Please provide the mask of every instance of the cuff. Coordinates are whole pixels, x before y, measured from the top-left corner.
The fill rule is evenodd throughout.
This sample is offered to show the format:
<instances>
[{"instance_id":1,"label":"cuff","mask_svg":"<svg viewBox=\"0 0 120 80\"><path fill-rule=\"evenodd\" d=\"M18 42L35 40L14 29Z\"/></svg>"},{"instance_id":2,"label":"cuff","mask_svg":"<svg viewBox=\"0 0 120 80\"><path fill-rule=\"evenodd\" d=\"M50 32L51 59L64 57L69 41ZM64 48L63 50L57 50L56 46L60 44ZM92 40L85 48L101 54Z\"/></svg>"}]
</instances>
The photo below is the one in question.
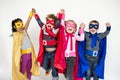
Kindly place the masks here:
<instances>
[{"instance_id":1,"label":"cuff","mask_svg":"<svg viewBox=\"0 0 120 80\"><path fill-rule=\"evenodd\" d=\"M107 27L107 31L110 31L111 30L111 26L109 27Z\"/></svg>"},{"instance_id":2,"label":"cuff","mask_svg":"<svg viewBox=\"0 0 120 80\"><path fill-rule=\"evenodd\" d=\"M59 18L63 20L65 19L65 14L59 13L57 13L57 18Z\"/></svg>"},{"instance_id":3,"label":"cuff","mask_svg":"<svg viewBox=\"0 0 120 80\"><path fill-rule=\"evenodd\" d=\"M37 20L39 18L38 14L36 14L38 13L34 14L34 16Z\"/></svg>"}]
</instances>

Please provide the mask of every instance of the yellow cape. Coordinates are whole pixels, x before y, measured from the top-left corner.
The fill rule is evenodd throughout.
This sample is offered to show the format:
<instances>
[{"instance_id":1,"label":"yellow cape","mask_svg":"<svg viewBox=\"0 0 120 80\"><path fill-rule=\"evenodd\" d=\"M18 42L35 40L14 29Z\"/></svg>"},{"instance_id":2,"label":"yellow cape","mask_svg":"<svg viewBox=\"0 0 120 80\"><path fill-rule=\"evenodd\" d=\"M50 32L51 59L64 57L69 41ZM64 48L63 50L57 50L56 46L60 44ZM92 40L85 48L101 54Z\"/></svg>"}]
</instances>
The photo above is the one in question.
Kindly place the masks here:
<instances>
[{"instance_id":1,"label":"yellow cape","mask_svg":"<svg viewBox=\"0 0 120 80\"><path fill-rule=\"evenodd\" d=\"M20 72L20 65L21 51L21 45L24 37L24 33L16 32L14 32L13 35L13 47L12 62L12 80L28 80L27 77ZM31 41L32 48L31 46L32 50L32 66L31 71L32 75L37 75L35 76L40 75L38 64L36 61L36 57L34 49L32 42Z\"/></svg>"}]
</instances>

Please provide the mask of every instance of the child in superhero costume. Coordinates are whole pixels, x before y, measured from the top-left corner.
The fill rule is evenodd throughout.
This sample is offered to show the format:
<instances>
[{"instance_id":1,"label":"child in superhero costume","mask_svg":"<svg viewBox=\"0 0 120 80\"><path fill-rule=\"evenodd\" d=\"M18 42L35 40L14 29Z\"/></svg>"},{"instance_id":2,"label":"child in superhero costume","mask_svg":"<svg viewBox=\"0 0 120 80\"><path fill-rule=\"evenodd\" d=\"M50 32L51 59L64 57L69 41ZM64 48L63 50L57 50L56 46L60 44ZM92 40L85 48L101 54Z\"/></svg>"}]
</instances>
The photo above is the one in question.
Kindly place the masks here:
<instances>
[{"instance_id":1,"label":"child in superhero costume","mask_svg":"<svg viewBox=\"0 0 120 80\"><path fill-rule=\"evenodd\" d=\"M60 57L60 55L56 55L56 54L58 51L57 52L58 47L62 47L57 45L59 44L59 42L58 37L60 33L61 36L60 32L62 28L60 25L61 19L62 18L57 17L53 14L48 14L46 18L46 23L43 23L38 15L35 10L34 8L34 16L37 21L39 25L41 30L40 31L40 36L39 38L40 46L38 55L37 60L40 64L40 66L41 66L46 70L45 74L48 75L50 73L50 69L52 69L52 78L53 76L52 80L58 80L59 78L58 74L58 70L55 66L55 57L57 57L55 56ZM57 16L61 15L59 13L58 12ZM58 66L58 65L56 62L57 66ZM63 50L59 51L60 52Z\"/></svg>"},{"instance_id":2,"label":"child in superhero costume","mask_svg":"<svg viewBox=\"0 0 120 80\"><path fill-rule=\"evenodd\" d=\"M77 58L78 60L78 55L77 51L76 47L77 49L77 44L76 46L77 41L83 41L84 39L84 29L85 25L83 24L84 23L80 24L80 29L79 27L78 33L82 35L75 34L75 33L77 29L77 24L72 20L68 20L66 21L61 21L62 25L66 28L64 30L65 32L64 48L64 55L66 63L66 68L64 72L64 77L65 75L66 80L78 80L76 74L74 75L75 68L76 66L76 62L78 61ZM64 10L65 9L61 9L62 12L64 17L65 17ZM79 78L79 80L84 80L81 78ZM73 74L74 76L73 78Z\"/></svg>"},{"instance_id":3,"label":"child in superhero costume","mask_svg":"<svg viewBox=\"0 0 120 80\"><path fill-rule=\"evenodd\" d=\"M27 31L29 24L33 15L33 11L32 13L33 9L30 13L30 14L25 25L23 25L23 21L19 18L13 20L12 23L13 40L13 47L12 62L12 80L31 80L31 75L39 75L40 73L39 74L39 69L38 64L36 60L36 57L33 45L31 41L29 35L28 37Z\"/></svg>"},{"instance_id":4,"label":"child in superhero costume","mask_svg":"<svg viewBox=\"0 0 120 80\"><path fill-rule=\"evenodd\" d=\"M87 80L91 80L91 77L93 77L93 80L99 80L99 78L104 79L104 62L106 54L106 37L109 33L111 28L111 26L109 22L106 23L106 31L102 33L97 33L97 32L99 28L99 22L96 20L92 20L89 24L89 32L85 32L85 41L81 42L78 43L79 56L81 57L79 61L79 65L78 74L79 77L85 77L86 79Z\"/></svg>"}]
</instances>

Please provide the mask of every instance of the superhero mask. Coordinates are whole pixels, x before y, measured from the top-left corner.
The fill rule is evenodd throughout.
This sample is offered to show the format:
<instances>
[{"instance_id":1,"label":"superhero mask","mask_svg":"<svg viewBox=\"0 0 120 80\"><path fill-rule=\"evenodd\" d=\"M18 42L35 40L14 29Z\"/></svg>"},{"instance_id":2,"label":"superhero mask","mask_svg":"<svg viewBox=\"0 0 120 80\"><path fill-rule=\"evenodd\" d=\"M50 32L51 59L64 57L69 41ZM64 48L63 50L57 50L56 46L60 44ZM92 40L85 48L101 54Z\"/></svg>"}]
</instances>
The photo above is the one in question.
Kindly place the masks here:
<instances>
[{"instance_id":1,"label":"superhero mask","mask_svg":"<svg viewBox=\"0 0 120 80\"><path fill-rule=\"evenodd\" d=\"M76 24L72 22L66 22L66 28L69 27L70 27L74 29L76 28Z\"/></svg>"},{"instance_id":2,"label":"superhero mask","mask_svg":"<svg viewBox=\"0 0 120 80\"><path fill-rule=\"evenodd\" d=\"M23 28L23 22L16 22L15 24L16 28Z\"/></svg>"},{"instance_id":3,"label":"superhero mask","mask_svg":"<svg viewBox=\"0 0 120 80\"><path fill-rule=\"evenodd\" d=\"M55 20L53 20L47 19L46 22L46 24L49 24L54 25L55 24Z\"/></svg>"},{"instance_id":4,"label":"superhero mask","mask_svg":"<svg viewBox=\"0 0 120 80\"><path fill-rule=\"evenodd\" d=\"M89 29L94 28L94 29L98 29L99 28L98 24L90 24L89 27Z\"/></svg>"}]
</instances>

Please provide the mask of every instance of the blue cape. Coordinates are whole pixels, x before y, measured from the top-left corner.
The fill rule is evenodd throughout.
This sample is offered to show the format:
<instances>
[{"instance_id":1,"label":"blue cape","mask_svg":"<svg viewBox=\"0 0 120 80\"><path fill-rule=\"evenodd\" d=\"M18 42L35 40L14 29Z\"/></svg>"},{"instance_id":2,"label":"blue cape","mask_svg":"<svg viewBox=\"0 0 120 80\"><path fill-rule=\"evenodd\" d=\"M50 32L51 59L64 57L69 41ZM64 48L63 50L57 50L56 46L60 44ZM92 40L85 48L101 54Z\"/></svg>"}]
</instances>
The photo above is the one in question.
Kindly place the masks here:
<instances>
[{"instance_id":1,"label":"blue cape","mask_svg":"<svg viewBox=\"0 0 120 80\"><path fill-rule=\"evenodd\" d=\"M79 57L80 57L78 61L79 61L78 66L78 77L82 78L85 77L85 74L89 67L89 65L85 57L84 58L85 45L85 41L79 41L78 44L78 53ZM106 37L104 38L100 41L99 57L99 62L95 70L96 73L99 78L104 79L104 62L105 64L104 60L105 62L106 50L106 42L107 44L106 40L107 41Z\"/></svg>"}]
</instances>

